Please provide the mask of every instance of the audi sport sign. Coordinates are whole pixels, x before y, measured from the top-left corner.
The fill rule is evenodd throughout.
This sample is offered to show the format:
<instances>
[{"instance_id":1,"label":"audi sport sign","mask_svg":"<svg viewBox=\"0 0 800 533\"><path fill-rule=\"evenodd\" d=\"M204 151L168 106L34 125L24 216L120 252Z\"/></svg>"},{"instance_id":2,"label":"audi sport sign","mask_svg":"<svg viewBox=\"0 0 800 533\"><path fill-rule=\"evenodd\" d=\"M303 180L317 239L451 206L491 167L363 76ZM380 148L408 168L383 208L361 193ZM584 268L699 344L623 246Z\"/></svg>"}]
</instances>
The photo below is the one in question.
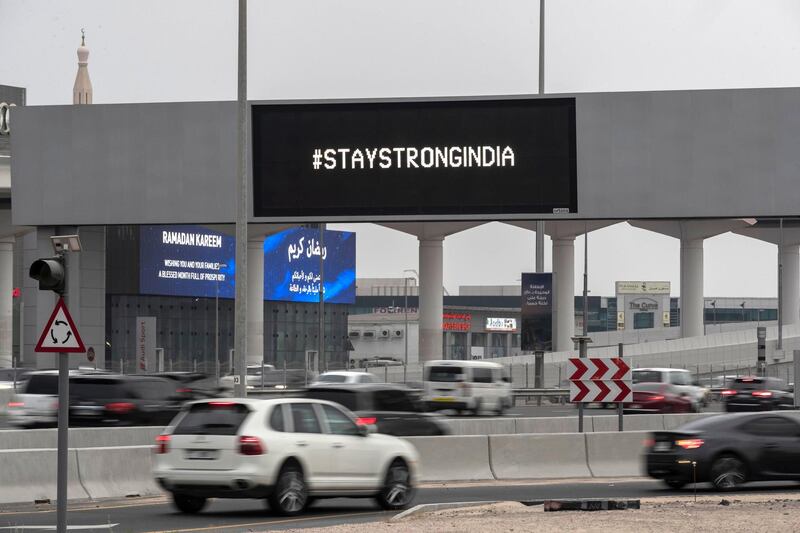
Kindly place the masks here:
<instances>
[{"instance_id":1,"label":"audi sport sign","mask_svg":"<svg viewBox=\"0 0 800 533\"><path fill-rule=\"evenodd\" d=\"M570 358L569 362L570 402L605 402L609 403L628 402L632 401L631 378L631 368L620 358Z\"/></svg>"}]
</instances>

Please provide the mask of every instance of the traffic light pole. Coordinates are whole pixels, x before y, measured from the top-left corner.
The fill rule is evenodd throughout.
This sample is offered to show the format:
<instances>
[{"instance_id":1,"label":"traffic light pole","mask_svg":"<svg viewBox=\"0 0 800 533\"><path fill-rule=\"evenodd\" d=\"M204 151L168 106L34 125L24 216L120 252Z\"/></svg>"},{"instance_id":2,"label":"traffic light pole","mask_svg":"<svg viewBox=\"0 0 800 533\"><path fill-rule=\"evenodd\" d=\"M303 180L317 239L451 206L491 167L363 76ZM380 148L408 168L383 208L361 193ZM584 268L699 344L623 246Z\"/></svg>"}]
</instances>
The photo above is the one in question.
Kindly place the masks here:
<instances>
[{"instance_id":1,"label":"traffic light pole","mask_svg":"<svg viewBox=\"0 0 800 533\"><path fill-rule=\"evenodd\" d=\"M67 533L68 472L69 387L69 358L68 353L58 353L58 418L57 441L57 533ZM58 254L63 260L65 284L67 279L67 269L66 254ZM67 295L66 287L58 296L63 297Z\"/></svg>"}]
</instances>

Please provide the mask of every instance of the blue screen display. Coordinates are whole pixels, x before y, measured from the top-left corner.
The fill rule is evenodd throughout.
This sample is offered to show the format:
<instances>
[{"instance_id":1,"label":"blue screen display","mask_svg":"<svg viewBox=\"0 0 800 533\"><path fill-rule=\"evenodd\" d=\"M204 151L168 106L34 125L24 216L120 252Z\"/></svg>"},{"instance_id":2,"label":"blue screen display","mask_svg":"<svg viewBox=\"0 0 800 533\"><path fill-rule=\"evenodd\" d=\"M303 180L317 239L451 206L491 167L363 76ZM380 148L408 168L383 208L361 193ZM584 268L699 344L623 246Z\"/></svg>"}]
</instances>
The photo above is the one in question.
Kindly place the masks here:
<instances>
[{"instance_id":1,"label":"blue screen display","mask_svg":"<svg viewBox=\"0 0 800 533\"><path fill-rule=\"evenodd\" d=\"M352 304L355 300L355 266L356 234L351 232L324 231L324 246L320 247L319 230L304 228L293 228L267 237L264 242L264 270L265 274L264 291L264 300L272 300L302 302L318 302L320 281L320 254L323 258L324 268L324 288L325 302Z\"/></svg>"},{"instance_id":2,"label":"blue screen display","mask_svg":"<svg viewBox=\"0 0 800 533\"><path fill-rule=\"evenodd\" d=\"M140 294L146 294L203 297L216 297L218 288L220 298L233 298L235 294L235 240L234 236L213 231L201 226L159 226L140 226Z\"/></svg>"}]
</instances>

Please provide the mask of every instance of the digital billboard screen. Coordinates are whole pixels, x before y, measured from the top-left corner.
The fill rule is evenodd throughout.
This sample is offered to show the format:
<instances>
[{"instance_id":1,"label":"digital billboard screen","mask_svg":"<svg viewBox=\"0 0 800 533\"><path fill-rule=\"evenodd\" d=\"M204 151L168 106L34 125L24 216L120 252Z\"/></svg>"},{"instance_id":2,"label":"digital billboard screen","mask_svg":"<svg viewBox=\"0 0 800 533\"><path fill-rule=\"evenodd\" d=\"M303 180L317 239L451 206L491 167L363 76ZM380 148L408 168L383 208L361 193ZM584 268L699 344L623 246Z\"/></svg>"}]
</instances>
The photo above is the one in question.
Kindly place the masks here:
<instances>
[{"instance_id":1,"label":"digital billboard screen","mask_svg":"<svg viewBox=\"0 0 800 533\"><path fill-rule=\"evenodd\" d=\"M297 302L318 302L321 279L320 272L320 256L324 264L324 288L325 302L352 304L355 300L355 263L356 237L355 233L328 230L324 232L322 245L320 245L320 233L318 229L297 227L267 237L264 242L264 299Z\"/></svg>"},{"instance_id":2,"label":"digital billboard screen","mask_svg":"<svg viewBox=\"0 0 800 533\"><path fill-rule=\"evenodd\" d=\"M263 220L277 220L289 217L349 217L368 216L385 219L428 216L529 214L577 212L575 98L529 98L525 99L343 103L264 104L252 106L254 216Z\"/></svg>"},{"instance_id":3,"label":"digital billboard screen","mask_svg":"<svg viewBox=\"0 0 800 533\"><path fill-rule=\"evenodd\" d=\"M553 301L553 294L552 273L522 273L521 279L522 287L521 316L522 321L521 348L525 351L552 351Z\"/></svg>"},{"instance_id":4,"label":"digital billboard screen","mask_svg":"<svg viewBox=\"0 0 800 533\"><path fill-rule=\"evenodd\" d=\"M201 226L140 226L140 294L202 297L215 297L218 289L220 298L233 298L235 294L235 240L234 236L213 231Z\"/></svg>"}]
</instances>

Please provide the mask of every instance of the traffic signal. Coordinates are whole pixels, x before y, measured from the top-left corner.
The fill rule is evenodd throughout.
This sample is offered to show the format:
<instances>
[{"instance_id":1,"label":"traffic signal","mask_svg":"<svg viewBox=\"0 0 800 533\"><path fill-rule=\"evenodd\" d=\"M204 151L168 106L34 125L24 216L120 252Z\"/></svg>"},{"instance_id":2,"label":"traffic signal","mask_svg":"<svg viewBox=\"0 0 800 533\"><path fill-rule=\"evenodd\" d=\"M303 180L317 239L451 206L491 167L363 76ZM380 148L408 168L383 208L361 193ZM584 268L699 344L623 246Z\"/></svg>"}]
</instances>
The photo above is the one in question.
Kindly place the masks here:
<instances>
[{"instance_id":1,"label":"traffic signal","mask_svg":"<svg viewBox=\"0 0 800 533\"><path fill-rule=\"evenodd\" d=\"M65 274L65 263L63 257L57 256L55 257L39 259L33 262L29 270L29 276L39 282L39 290L50 290L63 295L65 288L66 277Z\"/></svg>"}]
</instances>

